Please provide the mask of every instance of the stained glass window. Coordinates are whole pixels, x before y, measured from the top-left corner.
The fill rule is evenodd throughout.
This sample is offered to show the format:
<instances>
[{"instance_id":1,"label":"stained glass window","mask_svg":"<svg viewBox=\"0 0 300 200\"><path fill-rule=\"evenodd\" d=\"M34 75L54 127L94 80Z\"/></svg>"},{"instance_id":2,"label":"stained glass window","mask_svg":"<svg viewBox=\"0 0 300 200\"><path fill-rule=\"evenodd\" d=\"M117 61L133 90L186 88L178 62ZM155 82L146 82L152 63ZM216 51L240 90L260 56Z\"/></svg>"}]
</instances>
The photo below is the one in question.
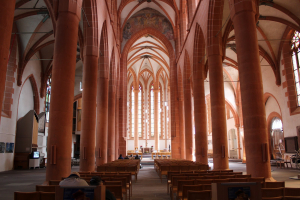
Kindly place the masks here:
<instances>
[{"instance_id":1,"label":"stained glass window","mask_svg":"<svg viewBox=\"0 0 300 200\"><path fill-rule=\"evenodd\" d=\"M300 74L300 50L299 46L300 33L296 31L295 32L292 41L291 50L292 48L292 59L293 65L294 77L296 89L297 99L297 105L300 106L300 80L299 82Z\"/></svg>"},{"instance_id":2,"label":"stained glass window","mask_svg":"<svg viewBox=\"0 0 300 200\"><path fill-rule=\"evenodd\" d=\"M49 115L50 107L51 91L51 76L49 76L47 81L46 96L46 103L45 107L46 117L46 121L49 122Z\"/></svg>"}]
</instances>

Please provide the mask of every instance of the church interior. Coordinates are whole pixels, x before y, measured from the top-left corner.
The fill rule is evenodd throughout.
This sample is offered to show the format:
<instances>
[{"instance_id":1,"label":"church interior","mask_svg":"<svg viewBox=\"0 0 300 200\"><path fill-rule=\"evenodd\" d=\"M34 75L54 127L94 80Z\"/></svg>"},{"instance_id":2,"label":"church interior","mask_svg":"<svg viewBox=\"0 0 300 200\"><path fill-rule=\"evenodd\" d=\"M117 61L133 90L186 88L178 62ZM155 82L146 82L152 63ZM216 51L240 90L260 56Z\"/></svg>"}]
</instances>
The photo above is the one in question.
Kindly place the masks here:
<instances>
[{"instance_id":1,"label":"church interior","mask_svg":"<svg viewBox=\"0 0 300 200\"><path fill-rule=\"evenodd\" d=\"M107 183L114 180L112 174L122 175L120 199L188 199L224 199L218 195L226 182L233 184L226 194L237 184L246 184L254 199L300 199L300 193L293 189L300 187L300 0L267 0L7 0L0 3L0 102L2 106L0 122L0 190L6 199L26 199L28 195L38 195L28 199L58 199L57 186L59 181L69 176L74 171L79 172L81 178L89 182L93 173L102 177L105 187L118 196L117 186L112 186ZM42 197L43 189L38 190L38 185L53 186L50 197ZM186 176L186 182L176 179L176 173ZM192 190L184 189L184 183L195 186ZM203 178L193 179L188 173L196 174ZM144 187L153 189L152 193Z\"/></svg>"}]
</instances>

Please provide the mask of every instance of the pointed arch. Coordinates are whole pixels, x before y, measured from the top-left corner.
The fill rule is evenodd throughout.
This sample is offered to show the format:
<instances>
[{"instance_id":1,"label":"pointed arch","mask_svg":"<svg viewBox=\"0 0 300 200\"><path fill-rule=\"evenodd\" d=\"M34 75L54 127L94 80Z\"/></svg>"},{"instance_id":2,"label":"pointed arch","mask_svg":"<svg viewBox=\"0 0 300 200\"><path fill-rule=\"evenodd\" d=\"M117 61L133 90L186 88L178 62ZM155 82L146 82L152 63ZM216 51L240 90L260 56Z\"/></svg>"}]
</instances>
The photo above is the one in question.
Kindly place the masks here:
<instances>
[{"instance_id":1,"label":"pointed arch","mask_svg":"<svg viewBox=\"0 0 300 200\"><path fill-rule=\"evenodd\" d=\"M107 28L106 20L105 22L104 20L101 33L100 44L99 52L98 69L98 74L100 78L109 78L109 66L108 61L109 63L108 46Z\"/></svg>"}]
</instances>

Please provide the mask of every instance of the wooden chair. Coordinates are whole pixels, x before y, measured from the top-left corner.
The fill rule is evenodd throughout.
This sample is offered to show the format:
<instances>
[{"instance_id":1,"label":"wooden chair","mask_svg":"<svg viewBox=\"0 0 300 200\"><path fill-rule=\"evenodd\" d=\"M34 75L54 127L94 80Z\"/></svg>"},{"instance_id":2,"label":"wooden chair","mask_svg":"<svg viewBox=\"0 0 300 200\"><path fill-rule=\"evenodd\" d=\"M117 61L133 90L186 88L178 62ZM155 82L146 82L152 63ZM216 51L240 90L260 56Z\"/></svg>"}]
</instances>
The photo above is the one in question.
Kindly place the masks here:
<instances>
[{"instance_id":1,"label":"wooden chair","mask_svg":"<svg viewBox=\"0 0 300 200\"><path fill-rule=\"evenodd\" d=\"M284 195L284 188L263 188L261 189L262 191L262 195L263 199L265 197L282 197L283 199Z\"/></svg>"},{"instance_id":2,"label":"wooden chair","mask_svg":"<svg viewBox=\"0 0 300 200\"><path fill-rule=\"evenodd\" d=\"M207 191L188 191L188 200L211 200L211 191L205 190Z\"/></svg>"},{"instance_id":3,"label":"wooden chair","mask_svg":"<svg viewBox=\"0 0 300 200\"><path fill-rule=\"evenodd\" d=\"M202 189L202 185L184 185L182 191L182 197L181 199L183 200L187 199L188 195L188 191L201 191Z\"/></svg>"},{"instance_id":4,"label":"wooden chair","mask_svg":"<svg viewBox=\"0 0 300 200\"><path fill-rule=\"evenodd\" d=\"M290 156L286 155L285 158L284 163L288 169L288 164L290 164L291 169L292 167L292 165Z\"/></svg>"},{"instance_id":5,"label":"wooden chair","mask_svg":"<svg viewBox=\"0 0 300 200\"><path fill-rule=\"evenodd\" d=\"M174 176L173 178L172 176L172 181L171 185L172 183L170 190L170 194L171 200L173 200L173 194L176 193L177 193L178 185L178 181L181 180L186 180L189 178L186 176Z\"/></svg>"},{"instance_id":6,"label":"wooden chair","mask_svg":"<svg viewBox=\"0 0 300 200\"><path fill-rule=\"evenodd\" d=\"M287 197L298 197L300 200L300 189L298 188L284 188L284 196Z\"/></svg>"},{"instance_id":7,"label":"wooden chair","mask_svg":"<svg viewBox=\"0 0 300 200\"><path fill-rule=\"evenodd\" d=\"M55 192L40 192L40 200L55 200Z\"/></svg>"},{"instance_id":8,"label":"wooden chair","mask_svg":"<svg viewBox=\"0 0 300 200\"><path fill-rule=\"evenodd\" d=\"M50 180L49 183L49 185L59 185L60 181L61 180Z\"/></svg>"},{"instance_id":9,"label":"wooden chair","mask_svg":"<svg viewBox=\"0 0 300 200\"><path fill-rule=\"evenodd\" d=\"M192 180L179 180L178 183L178 187L177 191L176 196L177 199L181 199L182 197L183 186L186 185L194 185L194 182L196 181Z\"/></svg>"},{"instance_id":10,"label":"wooden chair","mask_svg":"<svg viewBox=\"0 0 300 200\"><path fill-rule=\"evenodd\" d=\"M265 182L264 184L264 188L278 188L283 187L284 189L285 185L285 182Z\"/></svg>"},{"instance_id":11,"label":"wooden chair","mask_svg":"<svg viewBox=\"0 0 300 200\"><path fill-rule=\"evenodd\" d=\"M55 192L55 187L57 186L53 185L36 185L36 191L41 192Z\"/></svg>"},{"instance_id":12,"label":"wooden chair","mask_svg":"<svg viewBox=\"0 0 300 200\"><path fill-rule=\"evenodd\" d=\"M119 186L114 186L116 185L110 186L112 185L106 185L106 189L110 191L112 194L113 192L113 194L117 200L123 200L122 190L122 186L121 185Z\"/></svg>"},{"instance_id":13,"label":"wooden chair","mask_svg":"<svg viewBox=\"0 0 300 200\"><path fill-rule=\"evenodd\" d=\"M14 192L14 200L40 200L40 193L38 192Z\"/></svg>"},{"instance_id":14,"label":"wooden chair","mask_svg":"<svg viewBox=\"0 0 300 200\"><path fill-rule=\"evenodd\" d=\"M279 165L281 167L279 168L286 167L284 166L285 162L284 160L283 160L280 160L276 161L276 165L277 169Z\"/></svg>"}]
</instances>

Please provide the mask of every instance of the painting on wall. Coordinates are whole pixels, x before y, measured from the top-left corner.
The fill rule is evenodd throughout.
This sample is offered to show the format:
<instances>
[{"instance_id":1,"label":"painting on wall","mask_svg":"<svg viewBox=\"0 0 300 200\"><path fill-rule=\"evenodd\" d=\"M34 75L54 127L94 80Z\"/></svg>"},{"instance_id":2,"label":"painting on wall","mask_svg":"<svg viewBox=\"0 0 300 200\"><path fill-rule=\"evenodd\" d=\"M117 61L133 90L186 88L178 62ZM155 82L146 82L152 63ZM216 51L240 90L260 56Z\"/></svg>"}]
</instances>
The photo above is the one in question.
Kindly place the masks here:
<instances>
[{"instance_id":1,"label":"painting on wall","mask_svg":"<svg viewBox=\"0 0 300 200\"><path fill-rule=\"evenodd\" d=\"M6 143L6 153L13 153L14 149L14 143Z\"/></svg>"},{"instance_id":2,"label":"painting on wall","mask_svg":"<svg viewBox=\"0 0 300 200\"><path fill-rule=\"evenodd\" d=\"M5 143L4 142L0 142L0 153L5 153Z\"/></svg>"},{"instance_id":3,"label":"painting on wall","mask_svg":"<svg viewBox=\"0 0 300 200\"><path fill-rule=\"evenodd\" d=\"M159 12L153 9L149 8L145 8L136 13L127 20L123 30L123 38L126 40L130 39L132 35L141 30L148 27L156 29L162 33L166 36L168 40L172 40L174 39L174 35L172 26L169 20L163 15Z\"/></svg>"}]
</instances>

